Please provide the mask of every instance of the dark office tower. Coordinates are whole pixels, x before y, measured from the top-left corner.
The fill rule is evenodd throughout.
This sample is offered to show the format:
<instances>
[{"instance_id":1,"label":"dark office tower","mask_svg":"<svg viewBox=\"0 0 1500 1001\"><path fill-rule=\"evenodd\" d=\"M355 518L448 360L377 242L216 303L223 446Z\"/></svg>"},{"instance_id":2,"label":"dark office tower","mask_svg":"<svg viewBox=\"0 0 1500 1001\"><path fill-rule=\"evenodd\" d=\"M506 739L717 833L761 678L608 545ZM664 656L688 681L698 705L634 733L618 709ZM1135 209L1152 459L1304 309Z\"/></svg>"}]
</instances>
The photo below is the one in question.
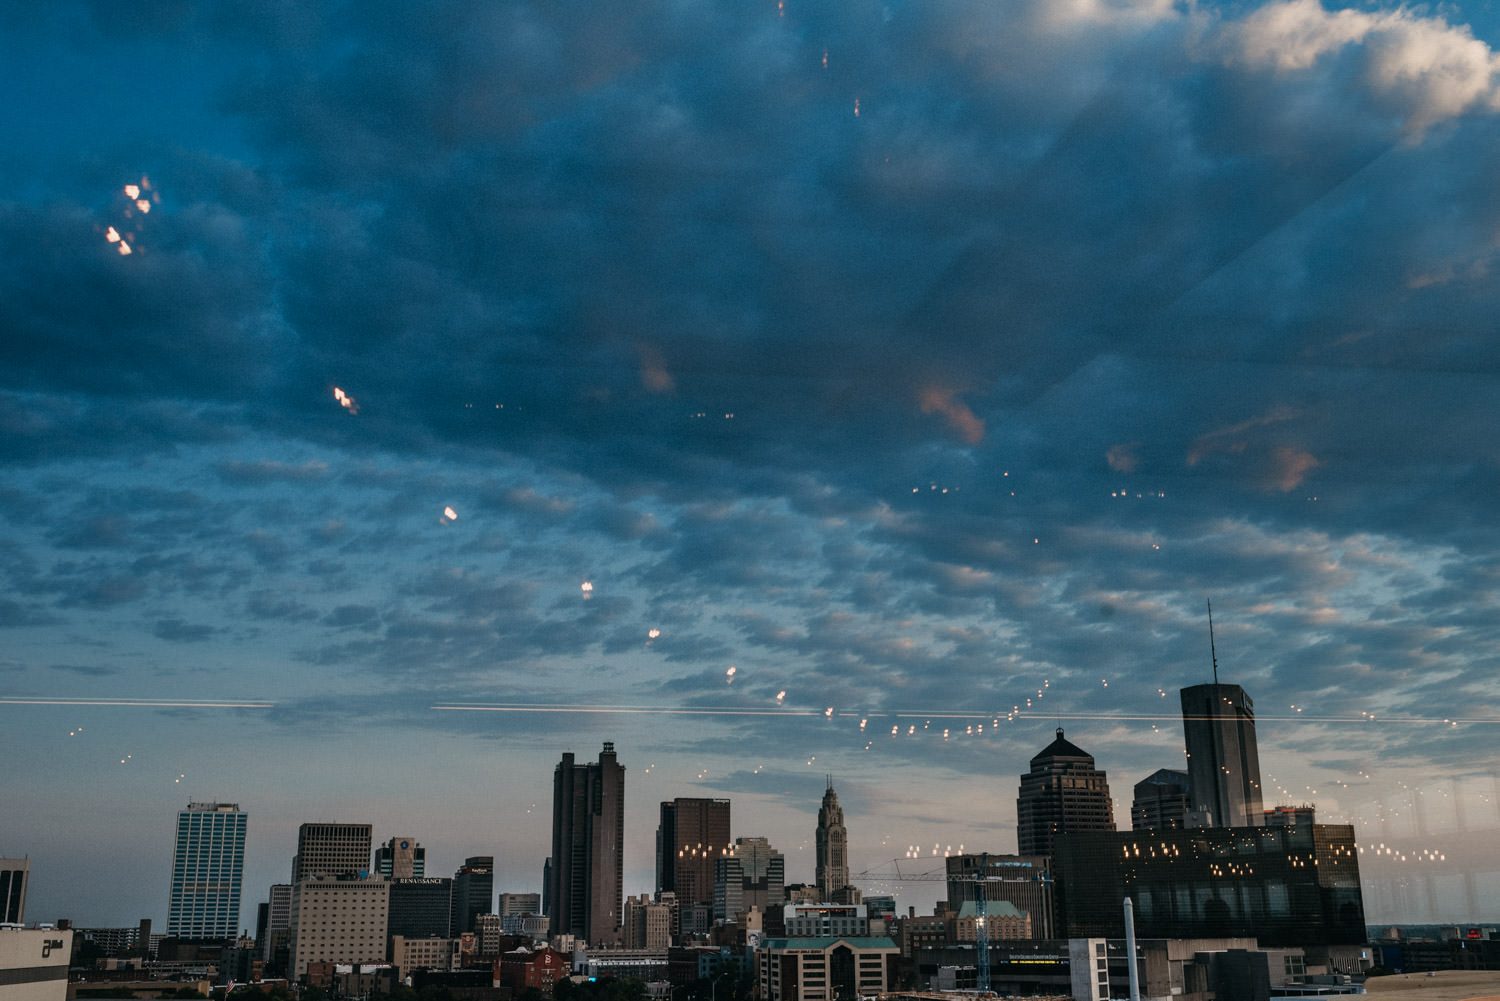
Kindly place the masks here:
<instances>
[{"instance_id":1,"label":"dark office tower","mask_svg":"<svg viewBox=\"0 0 1500 1001\"><path fill-rule=\"evenodd\" d=\"M1064 738L1063 729L1058 727L1054 741L1030 761L1030 773L1021 776L1017 807L1018 853L1023 856L1051 855L1055 834L1067 831L1114 831L1116 827L1105 772L1094 767L1094 758Z\"/></svg>"},{"instance_id":2,"label":"dark office tower","mask_svg":"<svg viewBox=\"0 0 1500 1001\"><path fill-rule=\"evenodd\" d=\"M315 876L335 877L367 871L371 857L371 824L343 824L331 822L303 823L299 829L297 854L294 858L291 885Z\"/></svg>"},{"instance_id":3,"label":"dark office tower","mask_svg":"<svg viewBox=\"0 0 1500 1001\"><path fill-rule=\"evenodd\" d=\"M820 806L815 834L815 880L823 902L832 902L836 892L850 884L847 846L847 833L844 823L844 814L828 776L827 787Z\"/></svg>"},{"instance_id":4,"label":"dark office tower","mask_svg":"<svg viewBox=\"0 0 1500 1001\"><path fill-rule=\"evenodd\" d=\"M452 917L453 880L446 878L398 877L391 880L387 926L387 937L400 935L406 938L451 937Z\"/></svg>"},{"instance_id":5,"label":"dark office tower","mask_svg":"<svg viewBox=\"0 0 1500 1001\"><path fill-rule=\"evenodd\" d=\"M480 914L493 913L494 885L493 880L494 860L492 856L467 857L464 864L455 872L452 889L452 932L454 936L476 930L475 918Z\"/></svg>"},{"instance_id":6,"label":"dark office tower","mask_svg":"<svg viewBox=\"0 0 1500 1001\"><path fill-rule=\"evenodd\" d=\"M411 837L396 836L376 849L371 870L389 879L398 878L425 878L425 849Z\"/></svg>"},{"instance_id":7,"label":"dark office tower","mask_svg":"<svg viewBox=\"0 0 1500 1001\"><path fill-rule=\"evenodd\" d=\"M178 813L168 915L168 936L190 939L233 939L240 930L240 898L244 859L247 816L235 803L189 803L186 809Z\"/></svg>"},{"instance_id":8,"label":"dark office tower","mask_svg":"<svg viewBox=\"0 0 1500 1001\"><path fill-rule=\"evenodd\" d=\"M8 859L0 858L0 923L23 923L29 867L29 859Z\"/></svg>"},{"instance_id":9,"label":"dark office tower","mask_svg":"<svg viewBox=\"0 0 1500 1001\"><path fill-rule=\"evenodd\" d=\"M1187 819L1191 807L1189 775L1185 772L1167 769L1160 769L1135 785L1131 810L1132 830L1179 830L1188 826Z\"/></svg>"},{"instance_id":10,"label":"dark office tower","mask_svg":"<svg viewBox=\"0 0 1500 1001\"><path fill-rule=\"evenodd\" d=\"M714 865L730 848L731 811L729 799L679 798L660 805L661 819L657 834L657 894L673 891L679 904L711 904L714 899Z\"/></svg>"},{"instance_id":11,"label":"dark office tower","mask_svg":"<svg viewBox=\"0 0 1500 1001\"><path fill-rule=\"evenodd\" d=\"M618 764L613 743L605 741L597 763L578 765L571 752L564 753L554 775L554 817L549 890L551 935L572 934L595 946L621 942L623 915L623 849L624 767Z\"/></svg>"},{"instance_id":12,"label":"dark office tower","mask_svg":"<svg viewBox=\"0 0 1500 1001\"><path fill-rule=\"evenodd\" d=\"M1263 826L1264 821L1253 703L1240 686L1229 684L1203 684L1180 690L1194 818L1190 818L1190 826L1219 827Z\"/></svg>"}]
</instances>

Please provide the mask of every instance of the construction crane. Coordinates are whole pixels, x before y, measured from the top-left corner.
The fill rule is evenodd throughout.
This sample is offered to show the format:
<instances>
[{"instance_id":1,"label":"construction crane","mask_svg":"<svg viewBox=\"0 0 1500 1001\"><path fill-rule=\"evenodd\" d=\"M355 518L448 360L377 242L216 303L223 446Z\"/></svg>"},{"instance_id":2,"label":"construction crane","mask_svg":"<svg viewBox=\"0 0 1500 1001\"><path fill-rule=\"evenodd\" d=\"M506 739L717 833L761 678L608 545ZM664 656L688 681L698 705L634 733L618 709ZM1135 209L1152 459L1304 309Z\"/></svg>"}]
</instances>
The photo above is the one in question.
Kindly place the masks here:
<instances>
[{"instance_id":1,"label":"construction crane","mask_svg":"<svg viewBox=\"0 0 1500 1001\"><path fill-rule=\"evenodd\" d=\"M901 863L912 859L892 859L890 863L895 875L870 871L855 874L851 879L874 880L901 882L973 882L975 886L974 898L976 923L976 989L987 992L990 988L989 934L986 884L995 883L1040 883L1045 897L1051 886L1051 875L1045 872L1024 878L989 875L989 853L979 853L980 864L971 878L960 875L950 875L945 864L943 870L930 870L919 873L902 872Z\"/></svg>"}]
</instances>

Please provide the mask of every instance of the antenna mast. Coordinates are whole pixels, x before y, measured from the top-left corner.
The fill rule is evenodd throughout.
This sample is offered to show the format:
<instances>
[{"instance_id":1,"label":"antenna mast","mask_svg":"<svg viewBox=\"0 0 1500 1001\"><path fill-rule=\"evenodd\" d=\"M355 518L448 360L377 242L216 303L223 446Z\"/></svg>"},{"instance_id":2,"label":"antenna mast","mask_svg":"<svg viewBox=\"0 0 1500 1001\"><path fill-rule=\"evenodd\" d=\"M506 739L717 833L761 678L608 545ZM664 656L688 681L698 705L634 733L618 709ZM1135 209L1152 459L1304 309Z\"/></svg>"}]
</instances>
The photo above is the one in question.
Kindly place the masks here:
<instances>
[{"instance_id":1,"label":"antenna mast","mask_svg":"<svg viewBox=\"0 0 1500 1001\"><path fill-rule=\"evenodd\" d=\"M1214 685L1218 685L1218 681L1216 652L1214 644L1211 603L1211 599L1206 599L1207 603L1209 625L1210 629L1211 654L1214 680Z\"/></svg>"}]
</instances>

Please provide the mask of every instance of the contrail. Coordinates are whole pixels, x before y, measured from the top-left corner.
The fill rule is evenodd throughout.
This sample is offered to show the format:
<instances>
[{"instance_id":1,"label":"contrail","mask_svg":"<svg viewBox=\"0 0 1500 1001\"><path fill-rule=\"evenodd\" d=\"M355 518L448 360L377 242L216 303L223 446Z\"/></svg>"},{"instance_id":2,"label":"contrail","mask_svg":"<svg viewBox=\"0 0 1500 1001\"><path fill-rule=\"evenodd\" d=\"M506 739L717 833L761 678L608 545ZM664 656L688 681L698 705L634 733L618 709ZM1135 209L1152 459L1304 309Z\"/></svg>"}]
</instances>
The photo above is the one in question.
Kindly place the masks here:
<instances>
[{"instance_id":1,"label":"contrail","mask_svg":"<svg viewBox=\"0 0 1500 1001\"><path fill-rule=\"evenodd\" d=\"M27 705L128 707L243 708L274 708L275 703L266 701L237 702L206 700L175 700L171 701L143 699L96 699L0 697L0 704Z\"/></svg>"}]
</instances>

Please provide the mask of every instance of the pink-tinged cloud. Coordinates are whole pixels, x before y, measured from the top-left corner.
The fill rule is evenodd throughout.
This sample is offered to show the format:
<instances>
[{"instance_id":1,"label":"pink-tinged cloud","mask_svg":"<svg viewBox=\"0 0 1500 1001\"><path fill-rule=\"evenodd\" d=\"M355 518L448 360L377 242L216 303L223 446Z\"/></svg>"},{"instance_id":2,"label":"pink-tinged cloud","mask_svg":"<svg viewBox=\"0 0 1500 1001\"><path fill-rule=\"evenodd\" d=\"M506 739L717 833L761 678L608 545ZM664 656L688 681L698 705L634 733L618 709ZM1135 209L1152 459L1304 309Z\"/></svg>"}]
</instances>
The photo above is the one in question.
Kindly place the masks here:
<instances>
[{"instance_id":1,"label":"pink-tinged cloud","mask_svg":"<svg viewBox=\"0 0 1500 1001\"><path fill-rule=\"evenodd\" d=\"M920 407L923 414L940 413L967 444L976 444L982 440L985 428L984 421L976 416L967 406L956 398L957 390L938 387L927 387L921 394Z\"/></svg>"},{"instance_id":2,"label":"pink-tinged cloud","mask_svg":"<svg viewBox=\"0 0 1500 1001\"><path fill-rule=\"evenodd\" d=\"M1276 485L1282 492L1288 492L1300 486L1309 471L1320 465L1317 459L1305 450L1289 447L1278 447L1271 453L1274 465L1273 478Z\"/></svg>"},{"instance_id":3,"label":"pink-tinged cloud","mask_svg":"<svg viewBox=\"0 0 1500 1001\"><path fill-rule=\"evenodd\" d=\"M637 342L636 347L639 360L639 369L642 386L649 392L661 394L670 393L675 390L675 381L667 370L664 358L656 348L648 344Z\"/></svg>"},{"instance_id":4,"label":"pink-tinged cloud","mask_svg":"<svg viewBox=\"0 0 1500 1001\"><path fill-rule=\"evenodd\" d=\"M1113 445L1109 448L1106 455L1107 462L1110 469L1115 472L1126 473L1132 473L1137 470L1139 463L1137 451L1141 442L1131 442Z\"/></svg>"},{"instance_id":5,"label":"pink-tinged cloud","mask_svg":"<svg viewBox=\"0 0 1500 1001\"><path fill-rule=\"evenodd\" d=\"M1198 437L1189 448L1186 462L1191 467L1209 455L1219 452L1239 453L1245 451L1249 442L1241 437L1247 432L1260 427L1292 420L1299 416L1298 412L1286 407L1278 407L1263 416L1252 418L1235 425L1206 433Z\"/></svg>"}]
</instances>

